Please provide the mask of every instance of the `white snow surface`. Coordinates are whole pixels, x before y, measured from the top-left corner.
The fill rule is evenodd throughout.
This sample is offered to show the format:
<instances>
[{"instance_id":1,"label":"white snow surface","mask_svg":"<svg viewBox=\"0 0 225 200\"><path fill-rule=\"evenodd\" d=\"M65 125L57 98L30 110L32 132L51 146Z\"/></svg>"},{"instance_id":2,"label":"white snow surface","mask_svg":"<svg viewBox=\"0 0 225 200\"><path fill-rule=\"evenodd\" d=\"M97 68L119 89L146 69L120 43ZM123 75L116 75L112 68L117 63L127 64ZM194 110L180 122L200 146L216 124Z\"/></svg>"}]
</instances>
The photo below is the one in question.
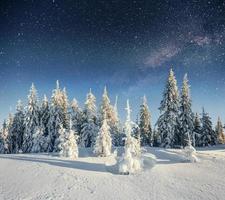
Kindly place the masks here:
<instances>
[{"instance_id":1,"label":"white snow surface","mask_svg":"<svg viewBox=\"0 0 225 200\"><path fill-rule=\"evenodd\" d=\"M196 155L200 160L200 162L194 163L189 163L184 161L181 155L181 150L154 148L146 148L146 152L143 154L144 170L134 175L120 175L116 173L115 158L112 156L107 158L101 157L95 157L92 153L92 149L80 149L79 158L75 160L60 158L54 155L42 154L0 154L0 200L40 200L44 199L51 200L63 199L67 200L88 200L86 199L97 200L116 200L149 200L147 199L156 200L169 200L173 199L177 200L190 199L194 200L201 199L207 200L220 199L225 199L225 145L215 147L197 149ZM118 155L122 155L122 147L118 151Z\"/></svg>"}]
</instances>

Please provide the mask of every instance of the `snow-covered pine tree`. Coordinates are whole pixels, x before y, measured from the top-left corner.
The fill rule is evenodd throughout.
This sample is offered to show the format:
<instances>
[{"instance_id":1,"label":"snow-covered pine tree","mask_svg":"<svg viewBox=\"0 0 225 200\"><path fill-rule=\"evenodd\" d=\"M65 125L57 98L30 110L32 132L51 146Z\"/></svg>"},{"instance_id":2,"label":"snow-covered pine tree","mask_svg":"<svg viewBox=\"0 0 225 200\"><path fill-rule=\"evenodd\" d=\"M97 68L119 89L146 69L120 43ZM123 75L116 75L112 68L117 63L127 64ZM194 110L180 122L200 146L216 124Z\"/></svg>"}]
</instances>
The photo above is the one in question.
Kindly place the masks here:
<instances>
[{"instance_id":1,"label":"snow-covered pine tree","mask_svg":"<svg viewBox=\"0 0 225 200\"><path fill-rule=\"evenodd\" d=\"M1 133L0 138L0 151L1 155L3 153L7 154L10 153L9 148L9 132L6 120L4 120L1 131L0 132Z\"/></svg>"},{"instance_id":2,"label":"snow-covered pine tree","mask_svg":"<svg viewBox=\"0 0 225 200\"><path fill-rule=\"evenodd\" d=\"M122 146L123 141L122 140L123 136L124 138L124 133L123 135L121 128L122 130L121 126L118 112L118 96L116 96L114 107L113 106L115 119L114 122L115 122L113 128L112 126L113 131L112 129L113 134L112 143L114 146Z\"/></svg>"},{"instance_id":3,"label":"snow-covered pine tree","mask_svg":"<svg viewBox=\"0 0 225 200\"><path fill-rule=\"evenodd\" d=\"M188 131L187 136L187 144L184 149L183 151L184 151L185 160L189 161L190 162L197 162L198 160L196 156L196 150L192 145L191 137L190 136Z\"/></svg>"},{"instance_id":4,"label":"snow-covered pine tree","mask_svg":"<svg viewBox=\"0 0 225 200\"><path fill-rule=\"evenodd\" d=\"M100 129L97 136L94 147L94 153L98 156L105 157L110 155L111 154L112 142L110 131L110 128L107 123L107 119L105 115L105 119L104 119Z\"/></svg>"},{"instance_id":5,"label":"snow-covered pine tree","mask_svg":"<svg viewBox=\"0 0 225 200\"><path fill-rule=\"evenodd\" d=\"M65 126L65 112L63 107L63 103L62 92L59 86L59 81L57 81L56 84L56 88L53 90L51 100L50 112L50 116L48 124L48 131L50 139L50 141L47 152L57 151L56 152L58 151L57 144L55 144L55 140L60 136L59 130L63 128L67 128Z\"/></svg>"},{"instance_id":6,"label":"snow-covered pine tree","mask_svg":"<svg viewBox=\"0 0 225 200\"><path fill-rule=\"evenodd\" d=\"M12 126L14 118L14 115L10 112L8 116L8 118L6 122L7 122L7 126L8 136L7 140L9 153L13 153L13 137Z\"/></svg>"},{"instance_id":7,"label":"snow-covered pine tree","mask_svg":"<svg viewBox=\"0 0 225 200\"><path fill-rule=\"evenodd\" d=\"M62 126L60 129L60 134L61 132L59 139L58 147L59 151L59 156L66 157L73 159L76 159L78 156L77 136L73 129L72 128L72 120L70 117L70 122L69 129L68 133Z\"/></svg>"},{"instance_id":8,"label":"snow-covered pine tree","mask_svg":"<svg viewBox=\"0 0 225 200\"><path fill-rule=\"evenodd\" d=\"M161 137L157 130L158 129L154 129L153 134L153 146L155 147L159 147L161 144Z\"/></svg>"},{"instance_id":9,"label":"snow-covered pine tree","mask_svg":"<svg viewBox=\"0 0 225 200\"><path fill-rule=\"evenodd\" d=\"M198 113L196 113L194 121L194 125L193 136L193 146L200 146L201 144L200 145L202 126L201 128L201 123Z\"/></svg>"},{"instance_id":10,"label":"snow-covered pine tree","mask_svg":"<svg viewBox=\"0 0 225 200\"><path fill-rule=\"evenodd\" d=\"M204 109L203 107L202 118L202 129L201 133L200 146L206 146L215 145L216 143L216 136L215 132L212 127L212 123L211 119L208 114L209 113L206 113Z\"/></svg>"},{"instance_id":11,"label":"snow-covered pine tree","mask_svg":"<svg viewBox=\"0 0 225 200\"><path fill-rule=\"evenodd\" d=\"M162 99L160 107L159 109L161 114L157 122L158 128L158 132L161 136L162 144L160 144L164 147L172 147L177 144L179 144L178 141L179 132L178 128L179 120L179 95L177 86L177 82L175 78L173 70L171 68L169 75L169 76L163 96L163 101Z\"/></svg>"},{"instance_id":12,"label":"snow-covered pine tree","mask_svg":"<svg viewBox=\"0 0 225 200\"><path fill-rule=\"evenodd\" d=\"M119 131L118 128L118 117L117 113L115 113L114 107L110 104L110 100L108 94L106 86L105 85L104 91L102 97L102 101L100 106L99 117L99 126L101 126L104 120L104 119L106 115L107 122L110 128L111 137L113 138L113 144L114 146L114 142L116 138L115 134L116 135L117 135Z\"/></svg>"},{"instance_id":13,"label":"snow-covered pine tree","mask_svg":"<svg viewBox=\"0 0 225 200\"><path fill-rule=\"evenodd\" d=\"M192 141L193 139L193 131L194 127L193 123L194 117L191 106L192 106L190 94L190 87L188 83L188 81L187 74L185 74L183 81L183 83L180 101L180 117L179 124L180 138L180 142L183 147L187 146L189 138L188 139L189 135Z\"/></svg>"},{"instance_id":14,"label":"snow-covered pine tree","mask_svg":"<svg viewBox=\"0 0 225 200\"><path fill-rule=\"evenodd\" d=\"M32 84L29 95L28 96L28 104L27 109L25 115L25 128L24 132L23 143L22 148L23 152L31 152L31 151L33 144L33 134L35 134L36 129L39 125L39 110L38 103L37 92L35 87L34 84Z\"/></svg>"},{"instance_id":15,"label":"snow-covered pine tree","mask_svg":"<svg viewBox=\"0 0 225 200\"><path fill-rule=\"evenodd\" d=\"M72 121L72 128L76 133L78 137L81 135L81 129L83 121L83 113L81 109L79 107L77 100L74 98L71 103L71 109L70 113Z\"/></svg>"},{"instance_id":16,"label":"snow-covered pine tree","mask_svg":"<svg viewBox=\"0 0 225 200\"><path fill-rule=\"evenodd\" d=\"M126 136L125 145L125 152L122 157L118 164L120 173L125 174L135 173L135 172L140 170L141 168L140 156L141 152L140 143L140 139L139 141L133 137L132 136L132 128L134 123L131 120L131 115L130 117L131 111L129 103L129 100L127 100L127 108L126 106L127 114L127 118L125 124L125 132Z\"/></svg>"},{"instance_id":17,"label":"snow-covered pine tree","mask_svg":"<svg viewBox=\"0 0 225 200\"><path fill-rule=\"evenodd\" d=\"M69 127L69 119L68 106L69 106L67 94L66 88L64 88L61 94L62 96L62 103L63 119L63 124L66 129L70 128Z\"/></svg>"},{"instance_id":18,"label":"snow-covered pine tree","mask_svg":"<svg viewBox=\"0 0 225 200\"><path fill-rule=\"evenodd\" d=\"M151 117L150 112L148 107L147 102L146 96L143 97L143 102L140 107L140 117L139 124L141 140L141 144L142 146L146 146L147 145L152 146L153 141L153 137L151 123Z\"/></svg>"},{"instance_id":19,"label":"snow-covered pine tree","mask_svg":"<svg viewBox=\"0 0 225 200\"><path fill-rule=\"evenodd\" d=\"M96 106L96 99L94 95L92 93L90 88L90 92L87 95L86 101L85 103L85 107L83 112L84 116L83 116L84 118L81 131L80 144L81 146L86 147L90 147L94 145L95 143L96 136L98 131L97 121Z\"/></svg>"},{"instance_id":20,"label":"snow-covered pine tree","mask_svg":"<svg viewBox=\"0 0 225 200\"><path fill-rule=\"evenodd\" d=\"M217 137L217 143L221 144L225 144L225 136L224 129L222 123L220 119L220 117L218 117L217 124L215 128L215 133Z\"/></svg>"},{"instance_id":21,"label":"snow-covered pine tree","mask_svg":"<svg viewBox=\"0 0 225 200\"><path fill-rule=\"evenodd\" d=\"M47 152L49 147L51 140L49 132L49 128L50 112L50 108L47 96L45 94L43 99L40 110L40 120L39 122L41 126L37 132L35 133L42 132L43 137L42 138L43 141L41 142L42 144L42 150L40 151Z\"/></svg>"},{"instance_id":22,"label":"snow-covered pine tree","mask_svg":"<svg viewBox=\"0 0 225 200\"><path fill-rule=\"evenodd\" d=\"M46 139L44 135L44 129L42 124L40 124L40 125L36 127L33 135L32 136L33 146L32 144L31 152L34 153L44 152L46 150L43 147L43 145L46 143Z\"/></svg>"},{"instance_id":23,"label":"snow-covered pine tree","mask_svg":"<svg viewBox=\"0 0 225 200\"><path fill-rule=\"evenodd\" d=\"M13 119L11 131L12 149L12 153L17 153L22 151L23 140L24 134L24 128L25 130L24 123L24 119L25 117L23 104L22 104L21 100L19 100L16 107L16 112Z\"/></svg>"},{"instance_id":24,"label":"snow-covered pine tree","mask_svg":"<svg viewBox=\"0 0 225 200\"><path fill-rule=\"evenodd\" d=\"M40 123L42 123L43 127L43 132L45 136L48 136L48 127L50 115L50 111L48 99L46 95L44 95L44 98L43 98L40 110Z\"/></svg>"},{"instance_id":25,"label":"snow-covered pine tree","mask_svg":"<svg viewBox=\"0 0 225 200\"><path fill-rule=\"evenodd\" d=\"M0 131L0 154L4 154L5 152L5 140L2 129Z\"/></svg>"}]
</instances>

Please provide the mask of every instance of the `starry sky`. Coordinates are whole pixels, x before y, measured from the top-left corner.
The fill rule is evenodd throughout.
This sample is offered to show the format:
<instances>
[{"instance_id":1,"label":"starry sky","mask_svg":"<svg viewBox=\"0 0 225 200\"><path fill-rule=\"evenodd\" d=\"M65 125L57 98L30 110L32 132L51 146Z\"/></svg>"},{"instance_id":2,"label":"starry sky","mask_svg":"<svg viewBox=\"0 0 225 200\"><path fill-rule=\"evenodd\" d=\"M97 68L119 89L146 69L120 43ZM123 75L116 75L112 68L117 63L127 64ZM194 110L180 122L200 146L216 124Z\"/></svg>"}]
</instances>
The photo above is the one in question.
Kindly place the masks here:
<instances>
[{"instance_id":1,"label":"starry sky","mask_svg":"<svg viewBox=\"0 0 225 200\"><path fill-rule=\"evenodd\" d=\"M17 100L21 99L25 102L32 81L37 86L40 100L45 92L50 98L56 79L60 80L61 86L66 87L70 98L76 97L82 107L84 102L86 94L91 87L99 103L105 84L108 89L113 104L115 100L115 95L119 96L119 108L121 119L125 114L125 101L129 97L133 113L133 120L135 120L143 94L147 96L154 124L159 114L158 109L170 67L174 69L177 79L179 88L181 88L182 80L184 73L188 73L191 86L191 90L194 112L201 112L202 105L215 121L219 115L225 123L225 0L191 0L187 1L173 0L138 0L134 1L110 0L67 0L63 1L57 0L1 0L0 5L0 120L6 117L9 111L13 112Z\"/></svg>"}]
</instances>

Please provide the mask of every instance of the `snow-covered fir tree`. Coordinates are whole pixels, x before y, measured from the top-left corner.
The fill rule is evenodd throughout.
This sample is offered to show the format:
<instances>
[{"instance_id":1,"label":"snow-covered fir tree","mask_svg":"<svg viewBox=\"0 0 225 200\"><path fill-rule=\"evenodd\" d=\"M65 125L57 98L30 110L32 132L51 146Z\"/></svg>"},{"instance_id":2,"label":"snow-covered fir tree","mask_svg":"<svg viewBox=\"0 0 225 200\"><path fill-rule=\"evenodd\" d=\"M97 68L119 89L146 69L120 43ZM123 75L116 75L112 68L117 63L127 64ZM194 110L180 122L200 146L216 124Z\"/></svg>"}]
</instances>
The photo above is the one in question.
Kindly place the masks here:
<instances>
[{"instance_id":1,"label":"snow-covered fir tree","mask_svg":"<svg viewBox=\"0 0 225 200\"><path fill-rule=\"evenodd\" d=\"M17 153L22 151L22 149L24 133L25 126L24 125L24 119L25 117L23 104L22 104L21 100L19 100L16 107L16 112L13 119L11 130L12 149L12 153Z\"/></svg>"},{"instance_id":2,"label":"snow-covered fir tree","mask_svg":"<svg viewBox=\"0 0 225 200\"><path fill-rule=\"evenodd\" d=\"M0 154L4 154L5 152L5 140L2 130L0 132Z\"/></svg>"},{"instance_id":3,"label":"snow-covered fir tree","mask_svg":"<svg viewBox=\"0 0 225 200\"><path fill-rule=\"evenodd\" d=\"M143 102L140 107L140 117L139 124L141 140L141 145L144 146L148 145L152 146L153 141L153 137L151 123L151 117L150 112L148 107L147 102L146 96L143 97Z\"/></svg>"},{"instance_id":4,"label":"snow-covered fir tree","mask_svg":"<svg viewBox=\"0 0 225 200\"><path fill-rule=\"evenodd\" d=\"M118 123L119 123L118 118L117 112L116 114L114 107L110 104L110 100L108 94L107 89L105 86L104 91L102 97L102 101L100 106L99 125L101 126L104 120L104 119L106 115L107 122L110 128L110 132L113 139L113 146L114 144L115 146L114 141L116 142L116 138L119 132L118 127L119 126Z\"/></svg>"},{"instance_id":5,"label":"snow-covered fir tree","mask_svg":"<svg viewBox=\"0 0 225 200\"><path fill-rule=\"evenodd\" d=\"M132 133L133 122L131 120L131 116L130 118L131 111L129 103L129 100L127 100L127 108L126 106L127 114L127 118L125 124L125 132L126 136L125 145L125 152L122 157L118 162L119 170L120 173L125 174L135 173L141 169L141 163L140 159L141 151L140 144L140 140L136 139L131 135Z\"/></svg>"},{"instance_id":6,"label":"snow-covered fir tree","mask_svg":"<svg viewBox=\"0 0 225 200\"><path fill-rule=\"evenodd\" d=\"M188 131L187 136L187 144L184 149L183 151L184 151L185 160L189 162L197 162L198 160L196 156L196 150L192 145L191 137L190 136Z\"/></svg>"},{"instance_id":7,"label":"snow-covered fir tree","mask_svg":"<svg viewBox=\"0 0 225 200\"><path fill-rule=\"evenodd\" d=\"M50 112L50 108L47 96L45 94L41 104L39 122L41 127L40 128L37 132L42 132L43 137L41 137L42 141L42 150L43 152L47 152L50 144L51 142L51 140L49 132L49 128Z\"/></svg>"},{"instance_id":8,"label":"snow-covered fir tree","mask_svg":"<svg viewBox=\"0 0 225 200\"><path fill-rule=\"evenodd\" d=\"M6 154L10 153L9 148L9 138L10 140L9 133L8 125L6 121L7 120L4 120L1 131L0 132L1 136L0 134L0 153L4 153Z\"/></svg>"},{"instance_id":9,"label":"snow-covered fir tree","mask_svg":"<svg viewBox=\"0 0 225 200\"><path fill-rule=\"evenodd\" d=\"M187 146L189 139L188 137L190 136L192 141L193 139L193 134L194 124L193 126L194 117L191 106L192 106L190 94L190 87L188 83L188 81L187 74L185 74L183 81L183 83L180 101L180 119L179 123L180 139L180 144L183 146Z\"/></svg>"},{"instance_id":10,"label":"snow-covered fir tree","mask_svg":"<svg viewBox=\"0 0 225 200\"><path fill-rule=\"evenodd\" d=\"M160 112L160 116L157 122L158 128L158 132L161 136L162 144L163 147L172 147L177 144L179 144L179 132L178 128L179 122L179 95L177 86L177 82L175 78L173 70L171 68L169 75L165 90L164 89L163 99L161 102L160 109L159 107Z\"/></svg>"},{"instance_id":11,"label":"snow-covered fir tree","mask_svg":"<svg viewBox=\"0 0 225 200\"><path fill-rule=\"evenodd\" d=\"M83 112L84 116L83 116L84 118L81 131L80 141L80 145L84 147L90 147L94 145L95 143L96 136L98 131L97 121L96 106L96 99L94 95L92 93L90 88L90 92L87 95L86 101L85 103L85 107Z\"/></svg>"},{"instance_id":12,"label":"snow-covered fir tree","mask_svg":"<svg viewBox=\"0 0 225 200\"><path fill-rule=\"evenodd\" d=\"M217 143L221 144L225 144L225 136L224 129L222 123L220 119L220 116L217 121L217 123L215 129L215 133L217 137Z\"/></svg>"},{"instance_id":13,"label":"snow-covered fir tree","mask_svg":"<svg viewBox=\"0 0 225 200\"><path fill-rule=\"evenodd\" d=\"M59 130L61 126L64 128L68 128L66 127L65 126L65 112L63 107L63 103L62 92L59 86L59 81L57 81L56 84L56 88L53 90L51 100L50 112L50 116L48 124L48 129L50 140L50 142L48 148L48 152L56 151L58 150L56 146L55 141L60 135Z\"/></svg>"},{"instance_id":14,"label":"snow-covered fir tree","mask_svg":"<svg viewBox=\"0 0 225 200\"><path fill-rule=\"evenodd\" d=\"M73 159L76 159L78 156L77 136L73 129L72 128L72 121L70 117L70 120L69 131L66 131L61 125L60 129L60 133L61 133L58 139L59 140L58 144L59 156L66 157Z\"/></svg>"},{"instance_id":15,"label":"snow-covered fir tree","mask_svg":"<svg viewBox=\"0 0 225 200\"><path fill-rule=\"evenodd\" d=\"M201 146L201 133L202 129L201 125L201 121L198 113L197 112L194 119L194 123L193 138L193 146Z\"/></svg>"},{"instance_id":16,"label":"snow-covered fir tree","mask_svg":"<svg viewBox=\"0 0 225 200\"><path fill-rule=\"evenodd\" d=\"M153 146L155 147L159 147L161 144L161 136L158 132L157 129L154 129L153 132Z\"/></svg>"},{"instance_id":17,"label":"snow-covered fir tree","mask_svg":"<svg viewBox=\"0 0 225 200\"><path fill-rule=\"evenodd\" d=\"M8 147L9 153L13 153L13 142L14 144L13 137L12 126L14 118L14 115L10 112L8 116L8 118L6 122L7 122L8 137L7 142L8 140Z\"/></svg>"},{"instance_id":18,"label":"snow-covered fir tree","mask_svg":"<svg viewBox=\"0 0 225 200\"><path fill-rule=\"evenodd\" d=\"M116 96L114 107L113 106L115 119L114 122L115 122L113 128L112 126L113 130L112 132L115 134L113 134L112 143L114 146L122 146L123 141L122 140L124 136L124 133L123 135L122 130L119 117L118 110L118 96Z\"/></svg>"},{"instance_id":19,"label":"snow-covered fir tree","mask_svg":"<svg viewBox=\"0 0 225 200\"><path fill-rule=\"evenodd\" d=\"M107 122L107 119L105 115L105 119L104 119L100 129L97 136L94 147L94 153L98 156L105 157L110 155L111 153L112 145L112 141L110 132L110 128Z\"/></svg>"},{"instance_id":20,"label":"snow-covered fir tree","mask_svg":"<svg viewBox=\"0 0 225 200\"><path fill-rule=\"evenodd\" d=\"M204 109L203 107L202 118L202 128L200 142L200 146L206 146L215 145L216 143L216 136L215 132L212 127L212 123L211 118L210 118L208 113L206 113Z\"/></svg>"},{"instance_id":21,"label":"snow-covered fir tree","mask_svg":"<svg viewBox=\"0 0 225 200\"><path fill-rule=\"evenodd\" d=\"M35 134L36 129L39 125L39 110L38 103L37 92L35 87L34 84L32 84L29 95L28 96L28 104L25 116L25 128L24 132L23 143L22 148L23 152L31 152L32 147L33 143L33 134Z\"/></svg>"},{"instance_id":22,"label":"snow-covered fir tree","mask_svg":"<svg viewBox=\"0 0 225 200\"><path fill-rule=\"evenodd\" d=\"M66 88L65 87L61 93L62 97L61 96L62 100L62 105L63 119L63 123L64 127L68 129L69 127L69 117L68 108L69 104L68 99Z\"/></svg>"},{"instance_id":23,"label":"snow-covered fir tree","mask_svg":"<svg viewBox=\"0 0 225 200\"><path fill-rule=\"evenodd\" d=\"M83 113L78 104L77 100L74 98L71 103L71 109L70 113L72 121L72 128L76 133L78 137L81 135L81 129L83 121Z\"/></svg>"},{"instance_id":24,"label":"snow-covered fir tree","mask_svg":"<svg viewBox=\"0 0 225 200\"><path fill-rule=\"evenodd\" d=\"M44 129L42 124L40 124L40 125L36 127L33 135L32 136L33 146L32 144L31 152L34 153L44 152L46 150L43 147L43 146L46 141L46 139L44 135Z\"/></svg>"},{"instance_id":25,"label":"snow-covered fir tree","mask_svg":"<svg viewBox=\"0 0 225 200\"><path fill-rule=\"evenodd\" d=\"M40 110L40 123L44 124L43 125L43 129L44 128L43 132L45 136L48 136L49 127L48 127L50 116L50 109L48 99L46 95L44 95L44 98L43 98Z\"/></svg>"}]
</instances>

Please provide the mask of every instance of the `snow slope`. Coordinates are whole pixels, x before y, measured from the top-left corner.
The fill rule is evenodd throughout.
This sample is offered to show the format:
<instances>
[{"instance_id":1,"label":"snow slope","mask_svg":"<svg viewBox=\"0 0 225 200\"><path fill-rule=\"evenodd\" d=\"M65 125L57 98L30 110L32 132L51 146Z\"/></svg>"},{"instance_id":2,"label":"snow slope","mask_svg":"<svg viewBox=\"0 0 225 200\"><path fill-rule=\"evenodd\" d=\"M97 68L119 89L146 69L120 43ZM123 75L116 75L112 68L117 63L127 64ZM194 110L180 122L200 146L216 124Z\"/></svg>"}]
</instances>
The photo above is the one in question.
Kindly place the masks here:
<instances>
[{"instance_id":1,"label":"snow slope","mask_svg":"<svg viewBox=\"0 0 225 200\"><path fill-rule=\"evenodd\" d=\"M113 157L109 158L98 158L93 156L90 149L80 149L80 157L75 161L59 158L52 155L42 154L28 154L6 155L0 155L0 200L17 200L46 199L50 200L61 199L92 199L100 200L121 199L125 200L142 199L160 200L167 199L176 199L180 200L185 199L224 199L225 195L225 146L209 149L200 149L197 154L201 161L198 163L184 163L180 155L180 150L168 150L157 148L148 148L145 157L152 157L152 153L156 158L155 166L151 168L152 164L151 160L145 159L145 170L139 174L126 176L115 174L115 169L111 166L114 162Z\"/></svg>"}]
</instances>

